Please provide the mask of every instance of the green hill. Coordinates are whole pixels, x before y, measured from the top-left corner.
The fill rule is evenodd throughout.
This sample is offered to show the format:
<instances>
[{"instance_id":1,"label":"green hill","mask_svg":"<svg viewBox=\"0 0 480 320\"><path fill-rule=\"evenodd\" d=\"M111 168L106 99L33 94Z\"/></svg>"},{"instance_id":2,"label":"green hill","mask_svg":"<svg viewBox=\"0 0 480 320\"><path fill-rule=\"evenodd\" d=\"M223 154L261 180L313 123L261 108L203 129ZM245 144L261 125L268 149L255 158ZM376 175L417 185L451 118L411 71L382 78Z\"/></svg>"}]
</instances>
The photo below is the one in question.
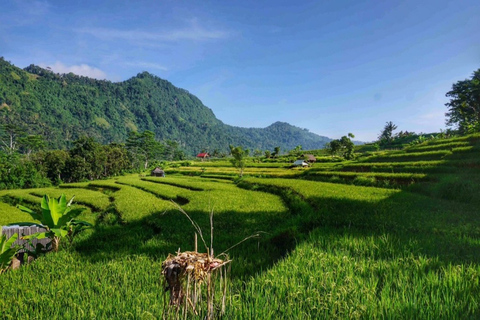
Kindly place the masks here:
<instances>
[{"instance_id":1,"label":"green hill","mask_svg":"<svg viewBox=\"0 0 480 320\"><path fill-rule=\"evenodd\" d=\"M25 129L30 133L43 135L51 148L62 148L69 147L70 143L83 135L91 136L103 143L124 142L129 131L137 131L152 130L158 140L167 139L177 141L187 153L194 154L201 150L212 150L227 151L229 144L241 145L247 148L265 150L279 146L286 151L298 145L302 145L304 149L320 149L331 139L311 133L306 130L285 123L277 122L266 128L243 128L226 125L216 118L212 110L202 104L198 98L187 91L176 87L169 82L146 72L141 73L131 79L116 83L70 74L57 74L34 65L21 69L0 58L0 124L13 123Z\"/></svg>"}]
</instances>

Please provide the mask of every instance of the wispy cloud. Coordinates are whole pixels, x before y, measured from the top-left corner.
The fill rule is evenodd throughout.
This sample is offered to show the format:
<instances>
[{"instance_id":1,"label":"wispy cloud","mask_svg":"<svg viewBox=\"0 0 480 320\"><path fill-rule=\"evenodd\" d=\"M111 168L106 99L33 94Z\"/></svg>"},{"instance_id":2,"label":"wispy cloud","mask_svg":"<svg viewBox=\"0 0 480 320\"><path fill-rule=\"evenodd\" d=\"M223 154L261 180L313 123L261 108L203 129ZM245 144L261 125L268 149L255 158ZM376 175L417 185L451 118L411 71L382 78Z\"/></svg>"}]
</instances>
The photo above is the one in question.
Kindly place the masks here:
<instances>
[{"instance_id":1,"label":"wispy cloud","mask_svg":"<svg viewBox=\"0 0 480 320\"><path fill-rule=\"evenodd\" d=\"M418 125L434 125L443 124L445 120L445 110L437 110L439 111L434 111L419 115L412 119L412 123L414 123Z\"/></svg>"},{"instance_id":2,"label":"wispy cloud","mask_svg":"<svg viewBox=\"0 0 480 320\"><path fill-rule=\"evenodd\" d=\"M18 4L21 5L22 9L26 13L30 15L39 16L49 13L50 9L52 6L46 1L36 0L38 1L31 1L27 2L21 1L17 1Z\"/></svg>"},{"instance_id":3,"label":"wispy cloud","mask_svg":"<svg viewBox=\"0 0 480 320\"><path fill-rule=\"evenodd\" d=\"M54 64L50 64L40 63L39 65L43 68L49 68L53 71L60 74L67 73L74 73L74 74L88 77L98 79L106 79L107 77L106 73L98 68L92 67L86 64L74 65L68 66L58 61Z\"/></svg>"},{"instance_id":4,"label":"wispy cloud","mask_svg":"<svg viewBox=\"0 0 480 320\"><path fill-rule=\"evenodd\" d=\"M136 42L141 41L157 41L166 42L189 41L205 41L226 38L229 34L226 32L221 30L207 29L199 25L196 20L190 21L190 25L184 28L168 30L169 31L150 32L139 30L126 30L107 28L100 28L90 27L78 29L74 31L81 33L88 34L103 40L114 40L116 39Z\"/></svg>"},{"instance_id":5,"label":"wispy cloud","mask_svg":"<svg viewBox=\"0 0 480 320\"><path fill-rule=\"evenodd\" d=\"M168 69L168 68L162 65L155 63L145 62L140 61L136 62L125 62L124 65L130 66L143 68L150 69L155 69L165 71L169 70Z\"/></svg>"},{"instance_id":6,"label":"wispy cloud","mask_svg":"<svg viewBox=\"0 0 480 320\"><path fill-rule=\"evenodd\" d=\"M12 2L12 7L9 11L9 14L2 14L2 21L0 24L0 28L8 28L33 25L37 23L43 19L51 13L51 8L53 7L48 1L40 0L24 1L17 0Z\"/></svg>"}]
</instances>

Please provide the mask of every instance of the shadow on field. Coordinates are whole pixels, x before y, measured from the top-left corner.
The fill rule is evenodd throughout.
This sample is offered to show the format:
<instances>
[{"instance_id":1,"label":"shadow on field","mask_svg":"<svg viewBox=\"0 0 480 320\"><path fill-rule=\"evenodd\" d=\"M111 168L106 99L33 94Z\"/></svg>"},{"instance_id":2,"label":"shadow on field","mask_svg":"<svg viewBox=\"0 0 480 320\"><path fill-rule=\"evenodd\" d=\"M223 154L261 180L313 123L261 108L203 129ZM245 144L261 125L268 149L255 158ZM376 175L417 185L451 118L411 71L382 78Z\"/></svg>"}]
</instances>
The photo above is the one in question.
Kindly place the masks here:
<instances>
[{"instance_id":1,"label":"shadow on field","mask_svg":"<svg viewBox=\"0 0 480 320\"><path fill-rule=\"evenodd\" d=\"M254 185L242 184L243 188L252 189L274 193L281 196L290 212L276 213L257 212L249 213L227 212L214 215L214 248L217 255L257 231L265 231L261 238L248 240L228 252L233 259L231 276L235 278L246 278L269 268L301 242L307 239L309 232L317 228L323 228L339 235L350 233L356 237L377 236L392 239L387 251L378 253L378 259L391 259L405 253L435 257L442 261L456 264L466 262L480 263L478 239L480 238L480 219L477 210L467 204L432 198L405 191L398 192L385 199L375 202L323 197L311 197L306 199L290 190ZM146 255L160 263L171 253L194 250L193 237L195 231L188 219L176 209L163 213L156 213L142 220L121 224L116 221L99 222L93 232L82 240L76 242L76 250L91 262L101 262L127 255ZM206 244L210 246L210 236L209 213L204 211L187 212L200 225ZM199 252L205 252L203 244L199 238L198 245Z\"/></svg>"},{"instance_id":2,"label":"shadow on field","mask_svg":"<svg viewBox=\"0 0 480 320\"><path fill-rule=\"evenodd\" d=\"M75 249L89 261L94 263L114 259L124 255L146 255L160 263L171 253L175 254L177 250L186 251L194 251L194 237L195 229L185 215L176 210L172 210L165 212L159 212L140 220L126 223L114 223L110 225L102 222L98 223L93 232L76 242ZM296 246L295 235L287 230L282 230L279 226L290 213L286 212L275 216L270 212L237 213L232 211L214 215L214 232L213 247L217 255L228 249L252 234L263 231L261 237L248 240L228 251L229 256L235 260L232 266L232 276L247 277L267 268ZM206 244L210 247L210 234L209 213L202 211L188 211L189 216L201 227ZM205 247L199 236L198 241L198 252L206 252Z\"/></svg>"},{"instance_id":3,"label":"shadow on field","mask_svg":"<svg viewBox=\"0 0 480 320\"><path fill-rule=\"evenodd\" d=\"M415 249L409 253L425 255L429 257L438 257L439 260L456 264L465 262L480 263L480 254L478 254L480 247L480 213L476 206L468 203L433 198L404 191L397 192L380 201L364 201L326 197L316 197L304 198L291 190L256 185L252 188L281 195L293 213L297 212L298 219L292 221L290 230L294 231L296 240L304 239L308 232L321 227L326 227L332 230L337 230L339 234L344 234L350 231L354 234L365 236L391 236L399 241L397 251L403 252L406 244L416 243ZM479 192L477 186L474 192ZM251 188L249 185L243 187Z\"/></svg>"},{"instance_id":4,"label":"shadow on field","mask_svg":"<svg viewBox=\"0 0 480 320\"><path fill-rule=\"evenodd\" d=\"M214 247L216 255L257 231L265 231L261 238L248 240L228 252L234 260L232 264L232 276L243 278L267 269L302 242L307 240L311 231L318 228L339 235L349 234L357 238L391 239L387 251L378 253L378 257L392 259L407 254L437 257L442 262L455 264L468 263L480 263L480 213L476 204L480 204L480 184L479 163L480 145L476 139L471 141L473 148L465 152L459 151L445 159L448 170L444 172L440 169L426 172L432 182L418 183L378 201L369 198L366 188L365 200L351 200L341 194L329 197L315 196L306 197L290 189L251 183L244 181L237 186L245 189L272 193L281 197L288 208L288 212L259 212L241 213L232 211L214 215ZM75 243L77 250L87 259L93 262L103 261L125 255L146 255L160 262L179 249L183 251L193 250L193 235L195 231L188 219L178 211L173 210L165 213L157 213L141 220L123 224L115 219L100 220L92 234ZM201 226L206 243L210 244L209 211L187 212ZM311 188L323 187L315 182L311 182ZM199 251L205 251L199 238Z\"/></svg>"}]
</instances>

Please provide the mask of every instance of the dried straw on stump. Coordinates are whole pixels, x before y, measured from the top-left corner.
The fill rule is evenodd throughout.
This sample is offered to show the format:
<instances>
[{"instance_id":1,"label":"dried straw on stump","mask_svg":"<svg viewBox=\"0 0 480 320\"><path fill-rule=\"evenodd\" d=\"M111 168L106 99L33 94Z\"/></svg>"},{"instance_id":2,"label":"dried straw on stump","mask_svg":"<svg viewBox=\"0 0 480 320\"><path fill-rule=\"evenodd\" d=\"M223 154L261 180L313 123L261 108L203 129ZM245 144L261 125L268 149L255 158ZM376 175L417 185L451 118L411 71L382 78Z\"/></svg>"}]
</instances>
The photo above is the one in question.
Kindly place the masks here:
<instances>
[{"instance_id":1,"label":"dried straw on stump","mask_svg":"<svg viewBox=\"0 0 480 320\"><path fill-rule=\"evenodd\" d=\"M171 253L162 264L162 271L165 281L165 291L170 291L170 305L179 307L184 306L184 314L191 308L193 312L197 315L201 308L202 296L202 286L206 286L207 292L207 318L213 318L214 310L214 297L215 293L214 286L214 281L212 275L214 271L220 270L220 284L222 291L222 314L225 307L226 283L226 271L224 266L232 260L223 260L211 257L210 254L193 251L179 252L174 257Z\"/></svg>"}]
</instances>

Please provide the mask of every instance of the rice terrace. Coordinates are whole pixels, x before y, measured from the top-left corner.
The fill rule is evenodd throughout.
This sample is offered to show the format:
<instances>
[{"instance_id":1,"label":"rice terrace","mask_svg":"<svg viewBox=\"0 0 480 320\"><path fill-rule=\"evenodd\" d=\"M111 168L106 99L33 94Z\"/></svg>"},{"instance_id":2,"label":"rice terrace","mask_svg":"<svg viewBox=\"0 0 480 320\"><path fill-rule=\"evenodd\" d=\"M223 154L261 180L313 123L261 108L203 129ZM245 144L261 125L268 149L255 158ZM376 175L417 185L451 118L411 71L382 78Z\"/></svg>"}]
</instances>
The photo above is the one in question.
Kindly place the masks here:
<instances>
[{"instance_id":1,"label":"rice terrace","mask_svg":"<svg viewBox=\"0 0 480 320\"><path fill-rule=\"evenodd\" d=\"M422 319L429 320L480 319L480 0L322 1L118 1L4 0L0 2L0 224L0 320L117 320L213 320Z\"/></svg>"},{"instance_id":2,"label":"rice terrace","mask_svg":"<svg viewBox=\"0 0 480 320\"><path fill-rule=\"evenodd\" d=\"M258 234L229 250L228 281L224 313L218 299L213 302L214 316L229 319L411 318L449 319L479 318L480 239L479 202L480 196L480 134L433 139L395 151L367 151L367 146L357 147L358 160L330 162L329 156L307 168L290 168L287 162L260 163L248 158L242 179L228 161L194 161L172 162L164 177L134 174L89 182L62 184L58 187L6 190L0 192L0 225L33 219L16 207L18 203L33 209L39 207L43 195L74 197L74 206L86 208L79 217L95 226L78 235L70 247L65 243L58 252L47 254L16 270L6 272L0 275L2 319L50 318L55 319L151 319L195 316L191 309L167 313L169 302L161 272L162 261L179 251L193 251L195 228L183 211L197 224L210 244L210 214L213 221L213 247L216 253L222 252L251 235ZM196 315L207 316L207 310L199 308Z\"/></svg>"}]
</instances>

